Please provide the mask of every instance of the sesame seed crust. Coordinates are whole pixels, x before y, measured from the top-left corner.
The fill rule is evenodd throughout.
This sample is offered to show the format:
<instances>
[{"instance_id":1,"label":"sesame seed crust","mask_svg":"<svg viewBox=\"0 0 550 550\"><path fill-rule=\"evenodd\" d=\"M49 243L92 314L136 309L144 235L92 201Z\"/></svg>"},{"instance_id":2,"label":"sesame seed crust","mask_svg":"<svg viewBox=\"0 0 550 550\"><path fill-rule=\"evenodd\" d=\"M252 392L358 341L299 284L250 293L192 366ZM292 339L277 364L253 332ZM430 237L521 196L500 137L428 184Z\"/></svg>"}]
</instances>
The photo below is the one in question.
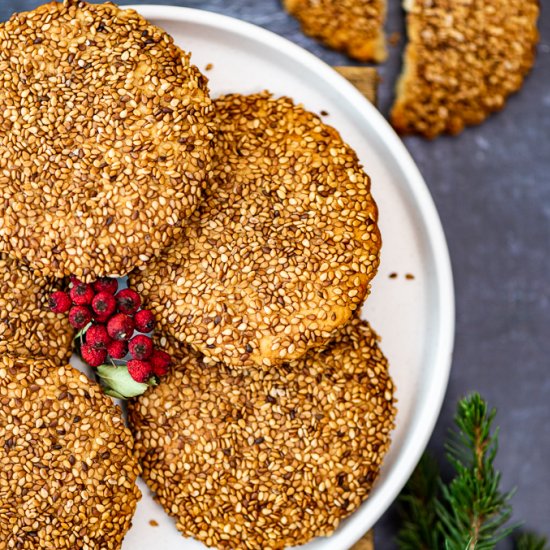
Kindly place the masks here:
<instances>
[{"instance_id":1,"label":"sesame seed crust","mask_svg":"<svg viewBox=\"0 0 550 550\"><path fill-rule=\"evenodd\" d=\"M96 384L70 366L57 367L50 361L3 355L0 359L0 539L2 548L24 550L104 550L119 549L123 538L129 528L140 494L135 482L140 470L134 454L132 436L124 424L121 412Z\"/></svg>"},{"instance_id":2,"label":"sesame seed crust","mask_svg":"<svg viewBox=\"0 0 550 550\"><path fill-rule=\"evenodd\" d=\"M539 12L538 0L471 0L459 2L455 0L411 0L407 20L409 40L404 57L404 69L397 86L397 99L390 117L395 128L403 134L416 133L432 138L442 133L458 134L467 126L482 123L491 113L503 109L507 97L521 88L524 78L533 66L538 35L536 24Z\"/></svg>"},{"instance_id":3,"label":"sesame seed crust","mask_svg":"<svg viewBox=\"0 0 550 550\"><path fill-rule=\"evenodd\" d=\"M229 95L215 101L219 131L214 156L213 184L183 235L162 257L130 275L130 284L142 294L165 330L210 358L239 368L260 365L266 368L303 356L309 349L323 345L331 339L335 330L347 321L364 300L379 264L380 236L377 224L377 208L370 192L370 181L351 148L343 142L336 130L323 124L318 117L286 98L274 99L267 93L248 96Z\"/></svg>"},{"instance_id":4,"label":"sesame seed crust","mask_svg":"<svg viewBox=\"0 0 550 550\"><path fill-rule=\"evenodd\" d=\"M186 54L174 45L172 38L131 10L122 10L112 4L93 5L73 0L61 4L53 2L30 12L17 14L0 26L0 230L0 250L27 262L40 274L62 277L72 273L88 283L100 276L121 276L157 255L178 233L198 204L211 162L212 108L205 79Z\"/></svg>"},{"instance_id":5,"label":"sesame seed crust","mask_svg":"<svg viewBox=\"0 0 550 550\"><path fill-rule=\"evenodd\" d=\"M387 58L387 52L383 28L387 9L386 0L284 0L284 4L287 11L296 17L300 22L304 33L318 39L331 48L342 51L351 57L363 61L371 61L382 62Z\"/></svg>"},{"instance_id":6,"label":"sesame seed crust","mask_svg":"<svg viewBox=\"0 0 550 550\"><path fill-rule=\"evenodd\" d=\"M366 322L355 319L339 331L339 337L323 351L310 352L306 357L270 371L259 369L235 370L225 366L208 367L199 355L172 340L165 343L176 362L165 381L129 404L129 422L134 434L145 480L167 512L174 517L183 535L193 537L212 547L223 549L279 549L305 543L316 536L329 536L342 519L352 513L368 495L389 445L395 414L392 383L386 359L378 347L377 337Z\"/></svg>"},{"instance_id":7,"label":"sesame seed crust","mask_svg":"<svg viewBox=\"0 0 550 550\"><path fill-rule=\"evenodd\" d=\"M0 354L8 354L46 357L60 364L66 364L72 353L73 330L67 316L54 313L48 307L48 296L59 288L60 280L36 276L30 268L0 253Z\"/></svg>"}]
</instances>

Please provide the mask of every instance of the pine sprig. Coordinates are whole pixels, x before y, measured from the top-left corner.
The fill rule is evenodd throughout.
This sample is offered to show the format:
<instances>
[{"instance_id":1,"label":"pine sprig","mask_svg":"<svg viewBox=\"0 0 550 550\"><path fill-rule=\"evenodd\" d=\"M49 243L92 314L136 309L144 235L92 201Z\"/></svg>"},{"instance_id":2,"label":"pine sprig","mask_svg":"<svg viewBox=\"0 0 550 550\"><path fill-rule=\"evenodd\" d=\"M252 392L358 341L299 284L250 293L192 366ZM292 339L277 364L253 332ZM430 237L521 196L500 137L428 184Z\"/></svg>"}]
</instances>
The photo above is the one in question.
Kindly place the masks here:
<instances>
[{"instance_id":1,"label":"pine sprig","mask_svg":"<svg viewBox=\"0 0 550 550\"><path fill-rule=\"evenodd\" d=\"M438 464L432 456L426 453L424 454L399 499L400 514L403 519L403 523L397 539L400 550L437 550L442 547L440 532L434 528L437 518L435 505L440 491L440 480Z\"/></svg>"},{"instance_id":2,"label":"pine sprig","mask_svg":"<svg viewBox=\"0 0 550 550\"><path fill-rule=\"evenodd\" d=\"M442 497L435 505L446 550L491 550L501 540L510 534L514 528L506 526L512 514L510 503L512 492L504 493L500 491L500 474L494 469L494 461L497 451L498 429L492 435L492 425L497 410L488 410L486 402L477 393L460 401L455 419L457 430L452 433L447 449L447 457L457 473L449 485L442 485Z\"/></svg>"},{"instance_id":3,"label":"pine sprig","mask_svg":"<svg viewBox=\"0 0 550 550\"><path fill-rule=\"evenodd\" d=\"M488 409L486 402L476 393L459 402L455 419L455 429L451 434L446 448L448 460L456 473L450 483L444 484L439 475L437 465L433 459L423 458L400 497L400 509L403 521L397 540L400 550L492 550L500 540L512 533L514 526L508 526L512 513L510 502L512 492L500 492L501 475L494 469L494 461L498 448L498 430L492 430L496 411ZM524 540L522 544L527 545L518 550L547 550L533 545L534 539Z\"/></svg>"},{"instance_id":4,"label":"pine sprig","mask_svg":"<svg viewBox=\"0 0 550 550\"><path fill-rule=\"evenodd\" d=\"M550 550L547 539L530 532L525 532L518 535L515 540L515 550Z\"/></svg>"}]
</instances>

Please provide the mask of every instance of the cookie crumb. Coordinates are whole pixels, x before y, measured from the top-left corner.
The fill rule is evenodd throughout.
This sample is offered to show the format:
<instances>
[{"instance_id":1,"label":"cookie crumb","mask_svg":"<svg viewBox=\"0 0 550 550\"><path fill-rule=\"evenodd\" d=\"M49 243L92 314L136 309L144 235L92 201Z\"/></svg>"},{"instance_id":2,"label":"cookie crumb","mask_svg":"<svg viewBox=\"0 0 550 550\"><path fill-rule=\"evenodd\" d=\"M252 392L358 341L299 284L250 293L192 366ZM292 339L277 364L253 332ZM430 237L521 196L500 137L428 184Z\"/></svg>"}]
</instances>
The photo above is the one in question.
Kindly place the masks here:
<instances>
[{"instance_id":1,"label":"cookie crumb","mask_svg":"<svg viewBox=\"0 0 550 550\"><path fill-rule=\"evenodd\" d=\"M401 33L400 33L396 31L392 33L391 33L388 38L388 43L393 47L397 46L400 43L401 39Z\"/></svg>"}]
</instances>

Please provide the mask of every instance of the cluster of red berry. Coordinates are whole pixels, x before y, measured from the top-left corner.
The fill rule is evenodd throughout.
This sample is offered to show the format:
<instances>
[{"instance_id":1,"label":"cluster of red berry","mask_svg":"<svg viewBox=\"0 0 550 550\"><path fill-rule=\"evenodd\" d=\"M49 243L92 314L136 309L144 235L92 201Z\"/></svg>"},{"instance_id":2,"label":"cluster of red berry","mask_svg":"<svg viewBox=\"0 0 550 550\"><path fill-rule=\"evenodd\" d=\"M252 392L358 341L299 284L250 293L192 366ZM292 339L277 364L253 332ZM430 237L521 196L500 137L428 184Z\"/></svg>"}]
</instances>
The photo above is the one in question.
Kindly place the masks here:
<instances>
[{"instance_id":1,"label":"cluster of red berry","mask_svg":"<svg viewBox=\"0 0 550 550\"><path fill-rule=\"evenodd\" d=\"M167 373L171 357L165 352L155 349L152 339L147 334L152 333L155 323L152 311L141 309L141 298L134 290L128 289L118 290L118 280L109 278L103 278L91 284L84 283L72 277L69 292L57 291L50 296L49 303L51 310L57 313L68 313L69 321L74 328L81 330L85 340L81 347L80 352L84 361L94 368L105 363L108 359L119 360L125 358L129 353L131 357L127 362L127 368L130 375L136 382L147 382L154 376L160 377Z\"/></svg>"}]
</instances>

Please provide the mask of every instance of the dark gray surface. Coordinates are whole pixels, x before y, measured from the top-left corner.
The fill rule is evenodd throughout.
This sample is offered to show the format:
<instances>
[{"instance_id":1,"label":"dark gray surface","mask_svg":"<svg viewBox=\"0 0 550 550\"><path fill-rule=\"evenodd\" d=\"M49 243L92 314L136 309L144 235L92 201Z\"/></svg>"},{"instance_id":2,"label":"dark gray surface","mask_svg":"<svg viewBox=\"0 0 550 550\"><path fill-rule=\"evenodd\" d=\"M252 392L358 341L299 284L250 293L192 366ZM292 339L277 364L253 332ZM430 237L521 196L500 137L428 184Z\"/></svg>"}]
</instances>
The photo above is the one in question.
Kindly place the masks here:
<instances>
[{"instance_id":1,"label":"dark gray surface","mask_svg":"<svg viewBox=\"0 0 550 550\"><path fill-rule=\"evenodd\" d=\"M435 199L446 233L453 263L457 304L457 330L453 369L444 408L429 447L436 453L441 454L444 434L451 421L457 399L472 390L477 390L498 408L497 421L501 428L500 449L497 463L503 474L503 487L519 487L513 501L516 519L524 521L526 527L550 535L550 131L550 7L546 2L539 25L541 33L537 64L521 92L510 100L505 110L479 127L466 130L461 136L428 142L418 138L407 138L405 142L419 166ZM215 11L250 21L280 34L310 50L330 64L350 64L345 57L325 49L301 34L297 23L283 12L277 0L167 0L160 2L152 0L123 3L169 3ZM380 69L383 79L380 92L380 108L386 115L391 103L395 76L399 70L403 38L398 47L390 48L390 60ZM394 548L395 518L391 510L379 523L376 530L377 550ZM14 11L33 8L43 2L35 0L0 0L0 19L5 19ZM398 0L391 0L387 30L403 32L403 18Z\"/></svg>"}]
</instances>

